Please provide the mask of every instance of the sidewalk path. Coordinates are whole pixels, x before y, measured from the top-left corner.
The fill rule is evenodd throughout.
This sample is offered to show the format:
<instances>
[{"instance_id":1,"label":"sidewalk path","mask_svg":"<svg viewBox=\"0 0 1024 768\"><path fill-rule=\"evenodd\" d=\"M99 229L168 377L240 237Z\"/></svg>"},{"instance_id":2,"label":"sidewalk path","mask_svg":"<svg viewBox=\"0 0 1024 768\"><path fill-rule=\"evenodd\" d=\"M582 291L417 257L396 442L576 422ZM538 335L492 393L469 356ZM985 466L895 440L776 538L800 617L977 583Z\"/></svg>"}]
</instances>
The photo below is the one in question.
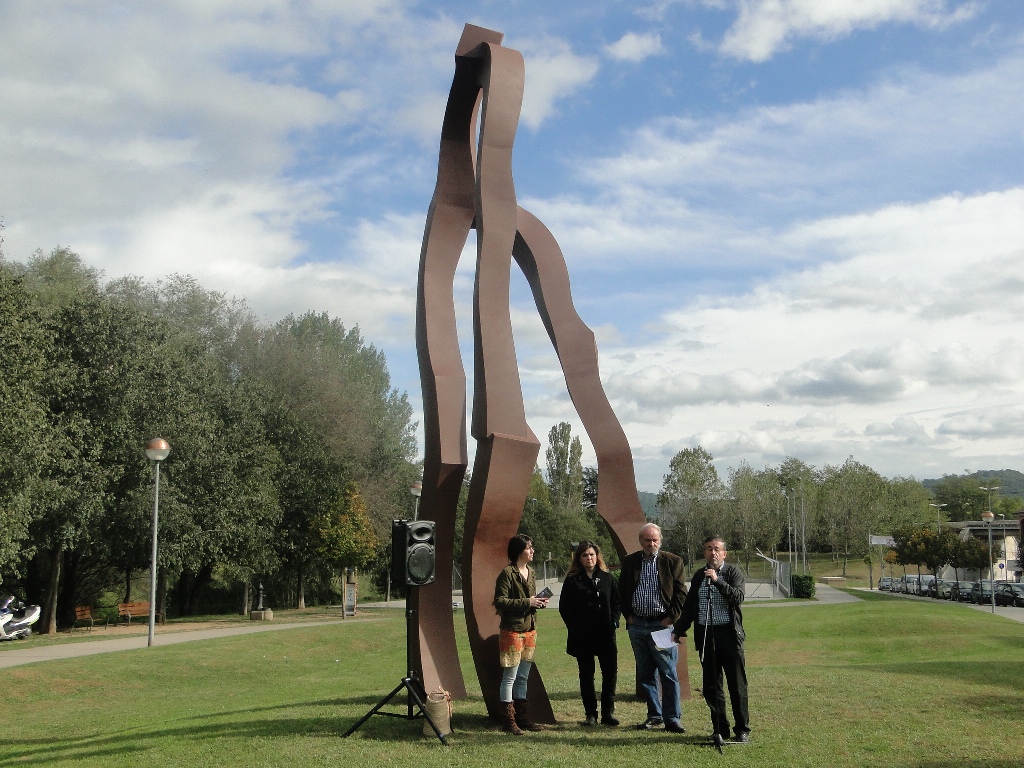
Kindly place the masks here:
<instances>
[{"instance_id":1,"label":"sidewalk path","mask_svg":"<svg viewBox=\"0 0 1024 768\"><path fill-rule=\"evenodd\" d=\"M0 668L13 667L36 662L56 660L112 652L147 648L148 635L144 634L115 639L32 647L14 648L0 652ZM340 623L340 619L332 621L299 622L276 624L263 622L227 628L160 633L154 635L154 646L163 646L192 641L212 639L237 635ZM16 644L26 641L10 641Z\"/></svg>"},{"instance_id":2,"label":"sidewalk path","mask_svg":"<svg viewBox=\"0 0 1024 768\"><path fill-rule=\"evenodd\" d=\"M743 610L754 607L763 608L771 608L809 606L824 604L835 604L860 602L861 598L820 582L815 584L815 597L811 599L792 600L779 598L770 602L760 602L756 599L746 599L743 604ZM766 589L770 590L770 584L759 582L748 582L748 595L762 593Z\"/></svg>"}]
</instances>

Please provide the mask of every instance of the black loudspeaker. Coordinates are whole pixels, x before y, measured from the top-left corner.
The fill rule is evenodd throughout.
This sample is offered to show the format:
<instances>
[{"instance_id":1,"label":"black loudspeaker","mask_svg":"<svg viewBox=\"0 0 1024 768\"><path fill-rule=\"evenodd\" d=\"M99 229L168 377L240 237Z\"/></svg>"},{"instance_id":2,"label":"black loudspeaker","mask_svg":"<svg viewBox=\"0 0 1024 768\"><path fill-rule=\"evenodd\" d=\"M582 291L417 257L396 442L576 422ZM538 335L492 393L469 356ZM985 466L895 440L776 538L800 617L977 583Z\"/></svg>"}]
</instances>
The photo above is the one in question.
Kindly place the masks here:
<instances>
[{"instance_id":1,"label":"black loudspeaker","mask_svg":"<svg viewBox=\"0 0 1024 768\"><path fill-rule=\"evenodd\" d=\"M433 582L435 577L435 522L426 520L393 520L392 537L392 584L401 584L419 586Z\"/></svg>"}]
</instances>

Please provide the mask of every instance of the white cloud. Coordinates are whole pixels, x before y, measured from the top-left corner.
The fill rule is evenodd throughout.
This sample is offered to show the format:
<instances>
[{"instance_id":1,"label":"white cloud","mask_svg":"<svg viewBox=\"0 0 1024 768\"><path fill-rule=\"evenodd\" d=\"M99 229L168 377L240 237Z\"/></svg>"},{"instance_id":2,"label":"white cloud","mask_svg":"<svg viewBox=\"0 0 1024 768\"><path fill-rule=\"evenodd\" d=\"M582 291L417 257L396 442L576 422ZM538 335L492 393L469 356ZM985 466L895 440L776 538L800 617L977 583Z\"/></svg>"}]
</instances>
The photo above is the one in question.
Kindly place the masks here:
<instances>
[{"instance_id":1,"label":"white cloud","mask_svg":"<svg viewBox=\"0 0 1024 768\"><path fill-rule=\"evenodd\" d=\"M911 23L928 27L947 25L970 17L979 8L976 2L958 3L945 0L738 0L739 16L722 41L720 50L727 55L756 62L766 61L779 51L784 49L795 39L806 37L827 41L846 36L858 29L870 29L886 23Z\"/></svg>"},{"instance_id":2,"label":"white cloud","mask_svg":"<svg viewBox=\"0 0 1024 768\"><path fill-rule=\"evenodd\" d=\"M952 414L940 424L937 431L941 434L964 440L976 440L997 437L1018 441L1024 429L1024 407L1017 405L1005 405L996 407Z\"/></svg>"},{"instance_id":3,"label":"white cloud","mask_svg":"<svg viewBox=\"0 0 1024 768\"><path fill-rule=\"evenodd\" d=\"M664 51L660 35L656 33L640 34L629 32L615 42L605 47L605 51L614 59L622 61L639 62L649 57L663 53Z\"/></svg>"},{"instance_id":4,"label":"white cloud","mask_svg":"<svg viewBox=\"0 0 1024 768\"><path fill-rule=\"evenodd\" d=\"M604 347L601 360L605 387L633 445L676 449L700 443L725 465L748 459L755 466L794 454L809 461L841 463L847 455L905 474L921 474L929 465L965 467L993 448L993 441L1009 441L1020 421L1019 409L1006 410L1005 401L1024 401L1024 354L1017 341L1024 333L1024 317L1019 300L1002 292L1002 283L1024 278L1024 188L970 197L947 197L914 206L891 206L872 213L800 225L778 236L781 242L828 250L827 262L768 280L741 296L703 296L665 315L659 339L625 349ZM966 311L959 314L933 311L955 295ZM804 241L809 232L830 234Z\"/></svg>"},{"instance_id":5,"label":"white cloud","mask_svg":"<svg viewBox=\"0 0 1024 768\"><path fill-rule=\"evenodd\" d=\"M558 100L566 97L591 82L598 72L599 66L596 58L577 55L572 51L568 44L562 41L548 39L541 41L527 41L520 49L525 56L526 78L521 120L524 125L535 130L555 111ZM512 48L517 47L513 41L508 41Z\"/></svg>"}]
</instances>

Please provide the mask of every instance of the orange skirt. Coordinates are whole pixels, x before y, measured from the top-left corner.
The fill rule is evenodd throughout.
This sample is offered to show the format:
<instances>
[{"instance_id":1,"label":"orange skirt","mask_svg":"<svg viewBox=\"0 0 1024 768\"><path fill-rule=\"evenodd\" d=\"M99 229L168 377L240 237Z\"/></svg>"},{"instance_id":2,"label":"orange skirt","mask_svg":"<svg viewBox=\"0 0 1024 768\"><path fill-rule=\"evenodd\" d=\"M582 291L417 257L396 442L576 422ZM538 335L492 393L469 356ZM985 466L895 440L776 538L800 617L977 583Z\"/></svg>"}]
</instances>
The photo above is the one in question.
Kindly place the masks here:
<instances>
[{"instance_id":1,"label":"orange skirt","mask_svg":"<svg viewBox=\"0 0 1024 768\"><path fill-rule=\"evenodd\" d=\"M535 657L536 643L536 630L525 632L510 631L501 629L499 633L499 652L500 666L504 668L517 667L521 660L533 661Z\"/></svg>"}]
</instances>

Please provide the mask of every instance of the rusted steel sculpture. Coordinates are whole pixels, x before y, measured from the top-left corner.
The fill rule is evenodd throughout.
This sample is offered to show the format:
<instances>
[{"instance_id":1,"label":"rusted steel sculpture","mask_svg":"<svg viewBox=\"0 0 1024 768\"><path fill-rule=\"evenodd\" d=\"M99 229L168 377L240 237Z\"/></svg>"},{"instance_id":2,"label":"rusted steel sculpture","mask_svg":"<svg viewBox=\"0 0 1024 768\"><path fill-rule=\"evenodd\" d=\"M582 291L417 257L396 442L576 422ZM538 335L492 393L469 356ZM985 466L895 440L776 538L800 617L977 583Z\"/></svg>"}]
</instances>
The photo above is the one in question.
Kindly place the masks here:
<instances>
[{"instance_id":1,"label":"rusted steel sculpture","mask_svg":"<svg viewBox=\"0 0 1024 768\"><path fill-rule=\"evenodd\" d=\"M630 448L600 383L595 337L573 308L566 263L553 236L538 219L517 205L510 161L524 89L524 63L520 52L500 46L503 34L467 24L456 51L456 69L442 128L437 183L428 214L420 260L417 311L417 344L424 404L425 454L420 517L436 521L436 580L412 591L410 608L419 615L419 655L414 664L427 691L442 686L457 698L467 695L456 651L450 590L457 501L468 463L466 431L466 379L457 336L453 290L456 267L471 228L478 234L474 311L475 370L472 433L477 445L463 539L463 581L470 646L489 714L499 716L498 618L492 604L494 579L506 562L506 543L518 530L540 444L527 424L514 346L509 307L510 269L513 256L527 279L565 375L569 394L594 445L600 478L597 511L609 525L620 557L637 548L637 534L645 519L639 503ZM529 685L532 713L538 722L555 722L536 665Z\"/></svg>"}]
</instances>

